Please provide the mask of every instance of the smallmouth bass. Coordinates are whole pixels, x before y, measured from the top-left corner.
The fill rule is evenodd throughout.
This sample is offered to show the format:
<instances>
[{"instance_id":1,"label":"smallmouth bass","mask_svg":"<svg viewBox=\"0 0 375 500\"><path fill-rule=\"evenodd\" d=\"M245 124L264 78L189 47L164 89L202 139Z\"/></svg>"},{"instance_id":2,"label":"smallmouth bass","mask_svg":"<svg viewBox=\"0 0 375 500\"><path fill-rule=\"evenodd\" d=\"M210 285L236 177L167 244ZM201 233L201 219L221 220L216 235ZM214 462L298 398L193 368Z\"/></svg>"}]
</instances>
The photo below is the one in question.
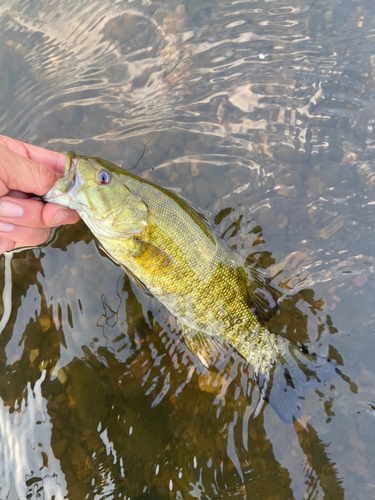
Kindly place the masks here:
<instances>
[{"instance_id":1,"label":"smallmouth bass","mask_svg":"<svg viewBox=\"0 0 375 500\"><path fill-rule=\"evenodd\" d=\"M338 371L330 361L308 353L306 348L270 332L261 322L267 315L267 309L274 309L276 305L266 282L256 269L219 237L206 219L178 196L103 159L76 155L71 151L67 154L65 174L42 199L76 210L111 258L122 266L135 282L147 293L154 295L177 319L187 345L206 367L215 365L231 351L231 345L253 367L254 377L260 388L263 398L270 403L283 421L292 423L300 415L305 387L326 382Z\"/></svg>"}]
</instances>

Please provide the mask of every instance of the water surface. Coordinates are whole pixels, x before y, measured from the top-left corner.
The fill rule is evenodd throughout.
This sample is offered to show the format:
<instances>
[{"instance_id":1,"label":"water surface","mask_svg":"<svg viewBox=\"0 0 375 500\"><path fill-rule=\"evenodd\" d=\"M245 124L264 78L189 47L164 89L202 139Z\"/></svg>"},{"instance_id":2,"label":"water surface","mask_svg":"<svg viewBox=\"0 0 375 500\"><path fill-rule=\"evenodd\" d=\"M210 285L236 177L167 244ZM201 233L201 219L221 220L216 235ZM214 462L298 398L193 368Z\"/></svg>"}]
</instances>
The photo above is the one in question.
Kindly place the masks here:
<instances>
[{"instance_id":1,"label":"water surface","mask_svg":"<svg viewBox=\"0 0 375 500\"><path fill-rule=\"evenodd\" d=\"M178 193L206 214L220 235L243 255L250 256L269 272L280 295L280 311L267 325L273 332L305 344L322 356L329 356L344 374L326 387L307 392L302 417L293 425L284 425L269 405L262 403L255 385L248 398L246 368L238 355L229 374L212 371L208 376L184 344L176 320L154 299L143 294L101 251L83 223L59 229L47 245L14 254L12 261L12 314L0 337L0 499L27 498L63 499L160 499L175 498L312 499L375 498L374 464L375 372L374 364L375 214L374 56L375 6L367 0L269 1L95 1L4 0L0 7L0 127L3 134L55 150L103 157ZM0 262L4 277L4 257Z\"/></svg>"}]
</instances>

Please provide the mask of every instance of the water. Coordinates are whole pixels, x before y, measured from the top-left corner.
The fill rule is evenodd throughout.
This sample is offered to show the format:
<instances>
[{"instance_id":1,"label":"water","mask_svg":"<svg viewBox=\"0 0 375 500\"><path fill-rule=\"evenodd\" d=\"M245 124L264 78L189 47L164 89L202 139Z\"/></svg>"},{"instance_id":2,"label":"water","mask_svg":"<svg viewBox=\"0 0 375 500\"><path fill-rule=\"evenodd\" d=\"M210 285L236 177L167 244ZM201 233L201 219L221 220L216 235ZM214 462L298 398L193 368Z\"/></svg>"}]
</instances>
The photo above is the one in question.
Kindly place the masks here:
<instances>
[{"instance_id":1,"label":"water","mask_svg":"<svg viewBox=\"0 0 375 500\"><path fill-rule=\"evenodd\" d=\"M12 314L0 337L0 499L102 499L107 498L158 499L175 498L312 499L375 498L374 463L375 374L374 359L375 216L374 54L375 6L366 0L197 2L111 1L3 1L0 7L1 133L54 150L101 156L177 192L207 214L219 233L243 255L252 255L273 277L280 294L280 311L267 325L272 331L310 346L317 353L331 358L344 374L329 385L307 393L302 417L292 426L283 424L269 405L261 403L256 387L246 398L247 378L239 357L230 373L205 373L183 343L175 319L154 299L143 294L98 248L83 223L59 229L47 245L15 254L12 261Z\"/></svg>"}]
</instances>

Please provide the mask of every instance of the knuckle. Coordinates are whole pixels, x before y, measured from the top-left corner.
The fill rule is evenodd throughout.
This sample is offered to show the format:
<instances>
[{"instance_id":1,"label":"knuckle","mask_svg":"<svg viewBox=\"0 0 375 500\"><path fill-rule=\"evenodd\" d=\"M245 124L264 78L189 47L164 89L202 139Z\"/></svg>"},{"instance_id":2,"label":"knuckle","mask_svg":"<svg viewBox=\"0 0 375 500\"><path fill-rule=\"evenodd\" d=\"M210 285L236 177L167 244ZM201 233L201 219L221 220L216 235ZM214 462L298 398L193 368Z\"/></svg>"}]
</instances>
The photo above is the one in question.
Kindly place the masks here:
<instances>
[{"instance_id":1,"label":"knuckle","mask_svg":"<svg viewBox=\"0 0 375 500\"><path fill-rule=\"evenodd\" d=\"M30 169L31 180L34 194L41 196L47 193L51 188L54 184L56 179L56 175L53 170L40 163L32 162Z\"/></svg>"},{"instance_id":2,"label":"knuckle","mask_svg":"<svg viewBox=\"0 0 375 500\"><path fill-rule=\"evenodd\" d=\"M56 179L55 172L51 169L39 163L37 165L38 173L40 184L40 193L36 193L42 195L47 193L51 188L54 184Z\"/></svg>"}]
</instances>

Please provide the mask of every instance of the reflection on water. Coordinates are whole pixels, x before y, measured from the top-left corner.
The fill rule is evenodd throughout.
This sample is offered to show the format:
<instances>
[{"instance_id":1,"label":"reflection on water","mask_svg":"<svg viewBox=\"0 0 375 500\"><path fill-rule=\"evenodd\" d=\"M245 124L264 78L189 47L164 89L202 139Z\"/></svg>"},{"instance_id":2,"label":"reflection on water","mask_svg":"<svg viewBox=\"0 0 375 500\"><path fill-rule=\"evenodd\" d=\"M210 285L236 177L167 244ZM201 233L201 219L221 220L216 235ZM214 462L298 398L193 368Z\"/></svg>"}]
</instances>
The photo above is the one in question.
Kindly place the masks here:
<instances>
[{"instance_id":1,"label":"reflection on water","mask_svg":"<svg viewBox=\"0 0 375 500\"><path fill-rule=\"evenodd\" d=\"M257 386L250 387L245 364L237 354L229 373L214 370L207 375L182 342L174 319L153 298L147 303L141 291L135 288L118 268L109 264L101 279L112 283L112 294L94 297L99 279L85 280L85 291L66 292L70 300L60 294L61 285L45 272L45 289L38 282L40 259L34 258L34 250L24 259L15 257L13 261L14 303L20 303L24 294L35 303L38 296L40 301L30 318L16 319L11 318L2 338L1 398L10 413L16 416L11 425L4 413L4 426L18 426L34 436L32 466L44 473L26 473L27 462L19 465L18 486L24 473L32 484L47 495L51 475L63 494L68 491L69 497L78 498L117 491L136 497L144 490L163 499L171 490L177 495L233 496L251 494L263 497L266 477L272 477L272 484L266 487L267 496L289 498L292 494L288 472L274 457L271 443L264 429L262 403L259 416L255 417L261 400ZM320 478L322 465L332 467L327 485L321 486L324 491L340 491L336 468L330 462L323 443L313 427L295 423L297 434L307 465L310 452L317 455L317 464L310 464L312 476ZM293 318L295 331L306 332L307 319L297 307L281 303L281 319L286 313ZM82 247L81 269L71 268L73 276L92 272L91 259L98 259L90 242L91 251ZM321 394L324 404L315 400L315 405L331 419L334 413L329 411L329 398ZM16 331L22 331L20 354L9 351ZM10 439L5 451L10 464L19 463ZM27 294L19 285L26 266L29 278ZM307 290L304 299L314 309L316 305L313 292ZM90 301L96 303L96 315L90 314ZM54 256L54 251L47 249L46 259ZM38 424L43 430L38 438Z\"/></svg>"},{"instance_id":2,"label":"reflection on water","mask_svg":"<svg viewBox=\"0 0 375 500\"><path fill-rule=\"evenodd\" d=\"M0 498L202 498L375 498L373 417L375 404L373 354L374 238L374 61L373 54L374 6L368 1L268 2L178 2L40 1L6 0L0 5L1 132L51 149L101 156L171 189L205 211L220 235L244 256L250 255L261 267L269 269L280 295L280 310L267 325L271 331L310 346L320 355L330 357L344 372L327 387L307 392L302 417L291 427L282 423L249 381L244 360L235 354L229 371L207 373L183 343L175 319L153 299L131 284L121 269L103 256L83 223L58 230L48 246L15 254L12 260L12 314L0 337Z\"/></svg>"}]
</instances>

